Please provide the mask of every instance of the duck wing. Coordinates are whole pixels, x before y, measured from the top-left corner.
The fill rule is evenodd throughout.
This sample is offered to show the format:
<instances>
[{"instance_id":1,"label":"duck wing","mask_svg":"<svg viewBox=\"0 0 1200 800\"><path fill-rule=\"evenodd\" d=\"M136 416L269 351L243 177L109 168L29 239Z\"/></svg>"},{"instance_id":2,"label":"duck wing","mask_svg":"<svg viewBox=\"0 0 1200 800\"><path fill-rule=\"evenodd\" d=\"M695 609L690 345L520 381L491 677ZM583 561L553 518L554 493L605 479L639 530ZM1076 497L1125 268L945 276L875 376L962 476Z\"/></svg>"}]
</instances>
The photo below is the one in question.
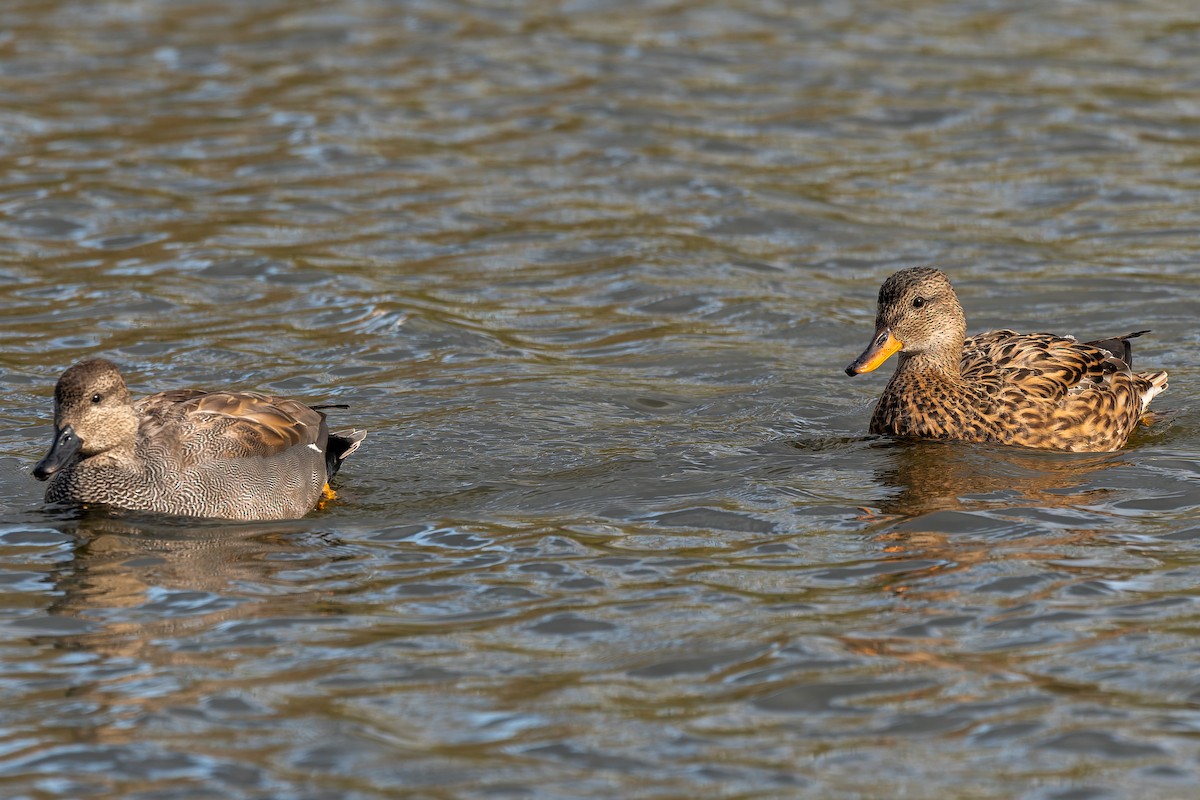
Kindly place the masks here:
<instances>
[{"instance_id":1,"label":"duck wing","mask_svg":"<svg viewBox=\"0 0 1200 800\"><path fill-rule=\"evenodd\" d=\"M323 414L298 401L252 392L211 392L192 398L181 404L187 419L198 432L218 433L226 457L258 456L269 457L297 446L315 446L323 451L328 434Z\"/></svg>"},{"instance_id":2,"label":"duck wing","mask_svg":"<svg viewBox=\"0 0 1200 800\"><path fill-rule=\"evenodd\" d=\"M161 392L133 401L133 407L139 420L139 435L143 440L156 438L164 435L166 429L176 426L180 418L186 415L186 401L209 393L199 389L179 389Z\"/></svg>"},{"instance_id":3,"label":"duck wing","mask_svg":"<svg viewBox=\"0 0 1200 800\"><path fill-rule=\"evenodd\" d=\"M1000 330L972 337L965 342L961 370L963 376L991 396L1022 404L1059 401L1069 394L1104 385L1106 376L1117 370L1128 372L1128 364L1121 359L1129 345L1126 340L1140 333L1085 344L1072 338L1043 333L1018 334L1010 330Z\"/></svg>"},{"instance_id":4,"label":"duck wing","mask_svg":"<svg viewBox=\"0 0 1200 800\"><path fill-rule=\"evenodd\" d=\"M191 389L162 392L139 400L134 406L142 420L139 433L144 440L175 440L179 451L198 459L205 456L225 458L270 457L297 446L311 446L324 452L328 435L324 414L298 401L254 392L209 392Z\"/></svg>"}]
</instances>

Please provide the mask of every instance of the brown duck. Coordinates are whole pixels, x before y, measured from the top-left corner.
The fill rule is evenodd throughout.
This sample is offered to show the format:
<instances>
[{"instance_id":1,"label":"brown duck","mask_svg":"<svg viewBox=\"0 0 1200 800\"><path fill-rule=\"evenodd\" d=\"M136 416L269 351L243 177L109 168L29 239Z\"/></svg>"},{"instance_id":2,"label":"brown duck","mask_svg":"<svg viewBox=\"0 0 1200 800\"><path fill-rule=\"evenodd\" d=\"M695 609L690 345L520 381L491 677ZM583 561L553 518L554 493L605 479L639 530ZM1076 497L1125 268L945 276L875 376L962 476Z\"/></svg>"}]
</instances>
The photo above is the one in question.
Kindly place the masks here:
<instances>
[{"instance_id":1,"label":"brown duck","mask_svg":"<svg viewBox=\"0 0 1200 800\"><path fill-rule=\"evenodd\" d=\"M34 477L50 481L45 498L49 502L104 506L188 516L248 520L293 519L304 515L332 493L327 484L344 459L356 450L366 434L362 430L329 434L324 413L297 401L251 392L210 392L194 389L166 391L134 401L117 367L107 360L95 359L78 363L65 371L55 387L55 434L50 452L33 468Z\"/></svg>"},{"instance_id":2,"label":"brown duck","mask_svg":"<svg viewBox=\"0 0 1200 800\"><path fill-rule=\"evenodd\" d=\"M845 370L850 376L872 371L898 351L899 364L876 406L869 426L872 433L924 439L945 439L1010 444L1036 448L1083 452L1105 452L1121 449L1155 396L1167 388L1167 372L1136 373L1131 370L1132 350L1129 340L1147 331L1087 343L1047 333L1019 334L1007 329L967 337L964 313L945 273L924 267L901 270L885 280L879 292L875 335L869 347Z\"/></svg>"}]
</instances>

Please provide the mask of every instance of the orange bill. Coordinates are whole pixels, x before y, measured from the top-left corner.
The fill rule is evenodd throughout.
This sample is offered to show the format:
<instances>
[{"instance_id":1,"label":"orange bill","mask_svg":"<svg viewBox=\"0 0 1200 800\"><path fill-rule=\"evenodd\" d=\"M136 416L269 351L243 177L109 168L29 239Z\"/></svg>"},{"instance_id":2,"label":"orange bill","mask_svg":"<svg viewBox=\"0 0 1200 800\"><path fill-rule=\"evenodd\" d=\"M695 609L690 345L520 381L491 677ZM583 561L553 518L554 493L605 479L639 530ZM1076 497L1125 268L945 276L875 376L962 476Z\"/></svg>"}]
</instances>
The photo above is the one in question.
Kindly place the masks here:
<instances>
[{"instance_id":1,"label":"orange bill","mask_svg":"<svg viewBox=\"0 0 1200 800\"><path fill-rule=\"evenodd\" d=\"M892 335L890 329L884 327L875 337L866 350L850 365L846 369L846 374L852 376L872 371L879 367L892 355L903 348L903 342Z\"/></svg>"}]
</instances>

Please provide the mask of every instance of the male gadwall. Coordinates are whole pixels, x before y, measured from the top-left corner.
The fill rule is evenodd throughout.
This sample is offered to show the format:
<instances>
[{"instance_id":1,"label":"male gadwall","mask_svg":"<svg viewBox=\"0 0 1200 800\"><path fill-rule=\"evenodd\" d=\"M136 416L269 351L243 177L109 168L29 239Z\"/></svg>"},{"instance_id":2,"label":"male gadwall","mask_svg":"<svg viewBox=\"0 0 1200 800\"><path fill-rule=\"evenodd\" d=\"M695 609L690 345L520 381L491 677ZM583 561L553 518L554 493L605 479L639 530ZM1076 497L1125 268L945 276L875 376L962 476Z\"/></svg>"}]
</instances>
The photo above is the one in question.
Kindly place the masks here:
<instances>
[{"instance_id":1,"label":"male gadwall","mask_svg":"<svg viewBox=\"0 0 1200 800\"><path fill-rule=\"evenodd\" d=\"M910 268L895 273L884 282L879 292L875 334L869 347L845 371L851 376L874 370L898 351L900 362L876 406L870 424L870 432L922 439L945 439L1010 444L1036 448L1083 452L1106 452L1120 449L1138 424L1151 400L1167 387L1167 372L1132 373L1132 350L1129 340L1147 331L1088 343L1046 333L1019 334L1007 329L967 337L964 313L945 273L931 268Z\"/></svg>"},{"instance_id":2,"label":"male gadwall","mask_svg":"<svg viewBox=\"0 0 1200 800\"><path fill-rule=\"evenodd\" d=\"M294 400L252 392L166 391L133 401L118 368L106 359L81 361L64 372L55 387L55 434L50 452L33 468L34 478L50 481L45 500L187 516L247 520L292 519L302 517L332 493L327 486L343 460L358 448L366 432L355 430L329 434L323 412Z\"/></svg>"}]
</instances>

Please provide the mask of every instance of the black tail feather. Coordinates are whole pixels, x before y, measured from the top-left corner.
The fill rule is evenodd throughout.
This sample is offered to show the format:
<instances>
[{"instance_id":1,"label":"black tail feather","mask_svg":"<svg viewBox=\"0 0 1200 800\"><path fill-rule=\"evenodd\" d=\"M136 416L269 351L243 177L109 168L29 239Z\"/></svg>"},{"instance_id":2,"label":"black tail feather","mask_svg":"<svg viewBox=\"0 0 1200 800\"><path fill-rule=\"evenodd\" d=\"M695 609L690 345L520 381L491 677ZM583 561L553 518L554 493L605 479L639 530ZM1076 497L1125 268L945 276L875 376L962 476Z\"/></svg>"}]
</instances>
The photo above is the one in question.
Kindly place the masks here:
<instances>
[{"instance_id":1,"label":"black tail feather","mask_svg":"<svg viewBox=\"0 0 1200 800\"><path fill-rule=\"evenodd\" d=\"M327 478L332 479L336 474L342 462L359 448L367 433L365 430L353 429L330 433L326 451Z\"/></svg>"},{"instance_id":2,"label":"black tail feather","mask_svg":"<svg viewBox=\"0 0 1200 800\"><path fill-rule=\"evenodd\" d=\"M1131 370L1133 366L1132 355L1132 346L1128 340L1150 332L1149 330L1143 330L1121 336L1089 342L1086 344L1097 347L1110 353L1117 358L1121 359Z\"/></svg>"}]
</instances>

